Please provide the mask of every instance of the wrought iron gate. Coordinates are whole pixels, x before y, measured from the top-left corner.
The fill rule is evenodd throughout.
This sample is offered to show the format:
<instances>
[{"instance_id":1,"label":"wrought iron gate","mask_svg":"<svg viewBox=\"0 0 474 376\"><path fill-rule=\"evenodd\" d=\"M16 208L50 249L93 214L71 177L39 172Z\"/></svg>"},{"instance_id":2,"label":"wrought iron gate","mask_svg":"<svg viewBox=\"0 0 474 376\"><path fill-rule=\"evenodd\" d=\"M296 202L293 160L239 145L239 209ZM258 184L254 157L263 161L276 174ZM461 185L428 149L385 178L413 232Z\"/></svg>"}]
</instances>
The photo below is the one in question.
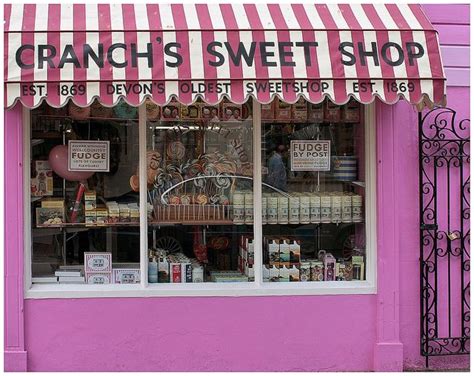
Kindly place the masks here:
<instances>
[{"instance_id":1,"label":"wrought iron gate","mask_svg":"<svg viewBox=\"0 0 474 376\"><path fill-rule=\"evenodd\" d=\"M429 357L434 356L469 354L470 348L470 227L469 223L470 213L470 175L469 171L470 155L470 119L457 121L455 110L444 108L437 108L419 117L420 191L420 245L421 355L425 357L427 368Z\"/></svg>"}]
</instances>

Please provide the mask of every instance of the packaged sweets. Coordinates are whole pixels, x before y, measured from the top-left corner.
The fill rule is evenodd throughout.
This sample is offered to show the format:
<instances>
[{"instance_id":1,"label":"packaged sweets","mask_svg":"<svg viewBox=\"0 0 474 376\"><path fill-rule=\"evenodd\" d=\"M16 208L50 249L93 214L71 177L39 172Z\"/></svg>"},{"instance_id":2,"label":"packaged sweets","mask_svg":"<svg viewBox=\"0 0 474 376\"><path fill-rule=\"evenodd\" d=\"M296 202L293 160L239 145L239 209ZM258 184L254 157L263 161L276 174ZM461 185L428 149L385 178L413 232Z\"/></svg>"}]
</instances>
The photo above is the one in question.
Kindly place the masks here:
<instances>
[{"instance_id":1,"label":"packaged sweets","mask_svg":"<svg viewBox=\"0 0 474 376\"><path fill-rule=\"evenodd\" d=\"M277 224L278 222L278 197L273 195L267 197L267 223L270 224Z\"/></svg>"},{"instance_id":2,"label":"packaged sweets","mask_svg":"<svg viewBox=\"0 0 474 376\"><path fill-rule=\"evenodd\" d=\"M324 262L324 280L327 281L334 281L336 276L335 274L336 272L336 260L332 254L328 253L324 256L323 264Z\"/></svg>"},{"instance_id":3,"label":"packaged sweets","mask_svg":"<svg viewBox=\"0 0 474 376\"><path fill-rule=\"evenodd\" d=\"M292 266L289 270L289 282L299 282L300 280L300 268L299 270L296 266Z\"/></svg>"},{"instance_id":4,"label":"packaged sweets","mask_svg":"<svg viewBox=\"0 0 474 376\"><path fill-rule=\"evenodd\" d=\"M113 277L114 283L121 284L135 284L140 283L140 269L113 269Z\"/></svg>"},{"instance_id":5,"label":"packaged sweets","mask_svg":"<svg viewBox=\"0 0 474 376\"><path fill-rule=\"evenodd\" d=\"M280 267L284 266L289 267L290 265L290 248L289 239L284 239L280 242L279 251L279 255Z\"/></svg>"},{"instance_id":6,"label":"packaged sweets","mask_svg":"<svg viewBox=\"0 0 474 376\"><path fill-rule=\"evenodd\" d=\"M219 107L205 104L200 104L201 108L200 112L203 119L219 119Z\"/></svg>"},{"instance_id":7,"label":"packaged sweets","mask_svg":"<svg viewBox=\"0 0 474 376\"><path fill-rule=\"evenodd\" d=\"M313 194L310 198L310 222L313 223L320 223L321 221L321 199L319 195L317 194Z\"/></svg>"},{"instance_id":8,"label":"packaged sweets","mask_svg":"<svg viewBox=\"0 0 474 376\"><path fill-rule=\"evenodd\" d=\"M64 223L65 219L65 214L64 207L60 208L46 208L40 207L42 208L36 208L36 221L37 225L58 225Z\"/></svg>"},{"instance_id":9,"label":"packaged sweets","mask_svg":"<svg viewBox=\"0 0 474 376\"><path fill-rule=\"evenodd\" d=\"M99 225L106 225L108 222L108 213L107 208L103 206L99 206L96 210L96 224Z\"/></svg>"},{"instance_id":10,"label":"packaged sweets","mask_svg":"<svg viewBox=\"0 0 474 376\"><path fill-rule=\"evenodd\" d=\"M351 263L343 260L340 260L336 265L336 280L345 281L351 281L353 276L352 265Z\"/></svg>"},{"instance_id":11,"label":"packaged sweets","mask_svg":"<svg viewBox=\"0 0 474 376\"><path fill-rule=\"evenodd\" d=\"M295 194L292 194L289 198L289 223L293 224L297 224L300 223L300 197Z\"/></svg>"},{"instance_id":12,"label":"packaged sweets","mask_svg":"<svg viewBox=\"0 0 474 376\"><path fill-rule=\"evenodd\" d=\"M262 104L261 107L261 116L262 120L273 120L275 117L275 101L273 101L267 104Z\"/></svg>"},{"instance_id":13,"label":"packaged sweets","mask_svg":"<svg viewBox=\"0 0 474 376\"><path fill-rule=\"evenodd\" d=\"M365 280L365 272L364 257L362 256L352 256L352 265L353 279L356 280Z\"/></svg>"},{"instance_id":14,"label":"packaged sweets","mask_svg":"<svg viewBox=\"0 0 474 376\"><path fill-rule=\"evenodd\" d=\"M280 257L279 253L280 249L280 243L278 240L274 239L267 239L268 260L270 266L277 266L277 268L280 264Z\"/></svg>"},{"instance_id":15,"label":"packaged sweets","mask_svg":"<svg viewBox=\"0 0 474 376\"><path fill-rule=\"evenodd\" d=\"M304 224L309 224L310 222L310 196L307 194L301 194L300 197L300 218L299 223Z\"/></svg>"},{"instance_id":16,"label":"packaged sweets","mask_svg":"<svg viewBox=\"0 0 474 376\"><path fill-rule=\"evenodd\" d=\"M290 120L292 111L291 112L292 105L282 101L278 99L276 99L275 108L275 118L278 120Z\"/></svg>"},{"instance_id":17,"label":"packaged sweets","mask_svg":"<svg viewBox=\"0 0 474 376\"><path fill-rule=\"evenodd\" d=\"M279 196L281 197L278 197L278 224L287 224L288 222L288 206L289 202L288 197L283 196Z\"/></svg>"},{"instance_id":18,"label":"packaged sweets","mask_svg":"<svg viewBox=\"0 0 474 376\"><path fill-rule=\"evenodd\" d=\"M324 120L328 122L339 122L341 118L341 111L340 106L336 104L329 100L328 99L325 103L324 116Z\"/></svg>"},{"instance_id":19,"label":"packaged sweets","mask_svg":"<svg viewBox=\"0 0 474 376\"><path fill-rule=\"evenodd\" d=\"M108 272L106 273L112 272L112 254L106 252L100 253L88 252L84 252L84 269L86 273L95 272Z\"/></svg>"},{"instance_id":20,"label":"packaged sweets","mask_svg":"<svg viewBox=\"0 0 474 376\"><path fill-rule=\"evenodd\" d=\"M280 266L279 271L279 282L289 282L290 273L289 269L285 266Z\"/></svg>"},{"instance_id":21,"label":"packaged sweets","mask_svg":"<svg viewBox=\"0 0 474 376\"><path fill-rule=\"evenodd\" d=\"M198 264L193 264L192 271L192 282L195 283L200 283L204 282L204 270L202 265Z\"/></svg>"},{"instance_id":22,"label":"packaged sweets","mask_svg":"<svg viewBox=\"0 0 474 376\"><path fill-rule=\"evenodd\" d=\"M265 265L263 265L262 273L263 275L263 282L269 282L270 274L270 269Z\"/></svg>"},{"instance_id":23,"label":"packaged sweets","mask_svg":"<svg viewBox=\"0 0 474 376\"><path fill-rule=\"evenodd\" d=\"M360 195L353 195L352 198L352 222L353 222L357 223L362 222L363 218L362 207L362 196Z\"/></svg>"},{"instance_id":24,"label":"packaged sweets","mask_svg":"<svg viewBox=\"0 0 474 376\"><path fill-rule=\"evenodd\" d=\"M307 108L307 104L306 100L302 97L300 97L300 98L297 102L292 105L292 118L297 121L306 121L307 119L307 112L308 112Z\"/></svg>"},{"instance_id":25,"label":"packaged sweets","mask_svg":"<svg viewBox=\"0 0 474 376\"><path fill-rule=\"evenodd\" d=\"M185 120L189 120L196 119L200 118L200 106L196 105L191 105L187 106L185 105L181 105L180 108L181 111L180 114L181 119Z\"/></svg>"},{"instance_id":26,"label":"packaged sweets","mask_svg":"<svg viewBox=\"0 0 474 376\"><path fill-rule=\"evenodd\" d=\"M342 202L341 198L342 198L339 194L335 193L331 195L331 222L334 223L340 223L342 219L342 209L341 202Z\"/></svg>"},{"instance_id":27,"label":"packaged sweets","mask_svg":"<svg viewBox=\"0 0 474 376\"><path fill-rule=\"evenodd\" d=\"M343 223L348 223L352 222L352 198L350 194L344 194L342 197L341 205L342 209L342 213L341 218Z\"/></svg>"},{"instance_id":28,"label":"packaged sweets","mask_svg":"<svg viewBox=\"0 0 474 376\"><path fill-rule=\"evenodd\" d=\"M322 261L315 260L311 260L310 262L311 268L311 281L323 281L324 279L324 265Z\"/></svg>"},{"instance_id":29,"label":"packaged sweets","mask_svg":"<svg viewBox=\"0 0 474 376\"><path fill-rule=\"evenodd\" d=\"M44 160L37 160L34 165L35 171L35 177L31 179L31 196L53 196L53 172L50 166L48 161Z\"/></svg>"},{"instance_id":30,"label":"packaged sweets","mask_svg":"<svg viewBox=\"0 0 474 376\"><path fill-rule=\"evenodd\" d=\"M266 224L267 222L267 198L264 194L262 197L262 224Z\"/></svg>"},{"instance_id":31,"label":"packaged sweets","mask_svg":"<svg viewBox=\"0 0 474 376\"><path fill-rule=\"evenodd\" d=\"M279 282L280 271L278 267L276 266L270 266L269 269L269 281L272 282Z\"/></svg>"},{"instance_id":32,"label":"packaged sweets","mask_svg":"<svg viewBox=\"0 0 474 376\"><path fill-rule=\"evenodd\" d=\"M322 102L317 104L313 104L308 102L308 111L307 118L308 116L308 121L317 122L323 122L324 120L324 102Z\"/></svg>"},{"instance_id":33,"label":"packaged sweets","mask_svg":"<svg viewBox=\"0 0 474 376\"><path fill-rule=\"evenodd\" d=\"M342 115L343 121L348 122L359 122L360 120L360 107L359 102L352 98L351 98L348 103L346 103L343 107Z\"/></svg>"},{"instance_id":34,"label":"packaged sweets","mask_svg":"<svg viewBox=\"0 0 474 376\"><path fill-rule=\"evenodd\" d=\"M303 282L309 282L311 279L311 263L309 262L301 262L300 267L300 281Z\"/></svg>"},{"instance_id":35,"label":"packaged sweets","mask_svg":"<svg viewBox=\"0 0 474 376\"><path fill-rule=\"evenodd\" d=\"M223 120L241 120L242 118L242 106L240 105L225 101L224 100L221 104L221 110L222 108L221 115Z\"/></svg>"},{"instance_id":36,"label":"packaged sweets","mask_svg":"<svg viewBox=\"0 0 474 376\"><path fill-rule=\"evenodd\" d=\"M180 106L179 102L175 100L171 100L168 105L162 107L161 116L162 120L178 120L180 115Z\"/></svg>"},{"instance_id":37,"label":"packaged sweets","mask_svg":"<svg viewBox=\"0 0 474 376\"><path fill-rule=\"evenodd\" d=\"M299 265L301 260L301 250L300 241L298 240L292 240L289 242L290 258L290 264L293 265Z\"/></svg>"},{"instance_id":38,"label":"packaged sweets","mask_svg":"<svg viewBox=\"0 0 474 376\"><path fill-rule=\"evenodd\" d=\"M97 273L95 272L87 273L86 271L85 278L85 282L88 284L111 284L113 281L111 272L103 273L105 272L101 272Z\"/></svg>"},{"instance_id":39,"label":"packaged sweets","mask_svg":"<svg viewBox=\"0 0 474 376\"><path fill-rule=\"evenodd\" d=\"M331 196L327 194L322 194L321 197L321 223L330 223L332 218L331 213Z\"/></svg>"},{"instance_id":40,"label":"packaged sweets","mask_svg":"<svg viewBox=\"0 0 474 376\"><path fill-rule=\"evenodd\" d=\"M244 219L244 223L247 224L252 224L253 222L253 193L251 192L246 192L244 196L245 215Z\"/></svg>"}]
</instances>

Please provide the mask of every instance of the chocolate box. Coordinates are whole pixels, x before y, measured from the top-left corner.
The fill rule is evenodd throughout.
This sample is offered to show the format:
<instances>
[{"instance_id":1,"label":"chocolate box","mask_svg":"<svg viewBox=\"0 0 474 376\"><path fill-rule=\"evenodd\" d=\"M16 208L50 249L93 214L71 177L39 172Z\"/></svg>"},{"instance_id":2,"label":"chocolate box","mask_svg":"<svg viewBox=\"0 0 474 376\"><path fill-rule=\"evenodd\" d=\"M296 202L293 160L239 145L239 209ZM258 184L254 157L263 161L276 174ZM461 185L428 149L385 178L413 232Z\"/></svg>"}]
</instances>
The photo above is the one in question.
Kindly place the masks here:
<instances>
[{"instance_id":1,"label":"chocolate box","mask_svg":"<svg viewBox=\"0 0 474 376\"><path fill-rule=\"evenodd\" d=\"M87 273L86 271L85 278L85 283L90 284L109 284L113 283L112 274L111 272L107 273Z\"/></svg>"}]
</instances>

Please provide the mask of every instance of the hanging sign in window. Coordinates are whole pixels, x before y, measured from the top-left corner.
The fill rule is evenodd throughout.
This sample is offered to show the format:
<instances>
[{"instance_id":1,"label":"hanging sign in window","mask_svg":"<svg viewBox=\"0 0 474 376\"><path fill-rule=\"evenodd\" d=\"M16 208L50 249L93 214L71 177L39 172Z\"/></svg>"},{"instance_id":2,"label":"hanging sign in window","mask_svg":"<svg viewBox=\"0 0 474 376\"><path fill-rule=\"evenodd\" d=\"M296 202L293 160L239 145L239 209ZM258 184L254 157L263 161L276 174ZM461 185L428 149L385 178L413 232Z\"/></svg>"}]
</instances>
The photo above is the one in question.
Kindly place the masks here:
<instances>
[{"instance_id":1,"label":"hanging sign in window","mask_svg":"<svg viewBox=\"0 0 474 376\"><path fill-rule=\"evenodd\" d=\"M105 172L109 172L109 149L110 144L109 141L94 141L70 140L68 143L68 171L84 171Z\"/></svg>"},{"instance_id":2,"label":"hanging sign in window","mask_svg":"<svg viewBox=\"0 0 474 376\"><path fill-rule=\"evenodd\" d=\"M330 171L330 157L331 153L330 148L330 140L291 140L290 147L291 171Z\"/></svg>"}]
</instances>

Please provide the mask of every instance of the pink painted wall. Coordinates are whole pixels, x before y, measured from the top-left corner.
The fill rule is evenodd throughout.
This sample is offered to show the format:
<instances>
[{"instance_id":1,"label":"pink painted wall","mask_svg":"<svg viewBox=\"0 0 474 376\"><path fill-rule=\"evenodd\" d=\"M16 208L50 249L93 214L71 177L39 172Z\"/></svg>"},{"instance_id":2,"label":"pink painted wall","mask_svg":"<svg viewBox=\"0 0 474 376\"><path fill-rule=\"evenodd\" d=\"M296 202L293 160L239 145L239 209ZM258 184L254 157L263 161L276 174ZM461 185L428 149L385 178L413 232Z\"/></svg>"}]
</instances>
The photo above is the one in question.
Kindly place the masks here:
<instances>
[{"instance_id":1,"label":"pink painted wall","mask_svg":"<svg viewBox=\"0 0 474 376\"><path fill-rule=\"evenodd\" d=\"M284 371L297 370L340 371L397 370L422 367L424 359L419 356L419 263L418 160L416 114L412 107L403 102L393 106L378 104L377 109L378 291L377 295L274 297L208 298L133 298L24 300L24 327L23 331L21 268L21 194L14 200L6 201L8 219L17 214L17 221L8 221L6 259L7 277L6 316L9 329L5 334L6 350L10 363L5 365L10 371L25 366L31 371L126 371L194 371L219 370ZM459 40L459 46L466 46L466 8L450 6L449 11L433 6L425 6L428 16L439 23L441 44L448 46L452 40ZM21 192L21 168L17 145L21 145L21 132L17 132L19 109L6 112L6 144L17 152L7 154L6 169L11 184L9 193ZM468 83L465 77L466 66L453 66L448 75L448 102L463 116L469 116ZM465 367L468 363L467 357L449 358L436 359L431 363L443 367ZM27 364L24 358L24 349L28 352ZM455 20L464 30L454 27Z\"/></svg>"}]
</instances>

